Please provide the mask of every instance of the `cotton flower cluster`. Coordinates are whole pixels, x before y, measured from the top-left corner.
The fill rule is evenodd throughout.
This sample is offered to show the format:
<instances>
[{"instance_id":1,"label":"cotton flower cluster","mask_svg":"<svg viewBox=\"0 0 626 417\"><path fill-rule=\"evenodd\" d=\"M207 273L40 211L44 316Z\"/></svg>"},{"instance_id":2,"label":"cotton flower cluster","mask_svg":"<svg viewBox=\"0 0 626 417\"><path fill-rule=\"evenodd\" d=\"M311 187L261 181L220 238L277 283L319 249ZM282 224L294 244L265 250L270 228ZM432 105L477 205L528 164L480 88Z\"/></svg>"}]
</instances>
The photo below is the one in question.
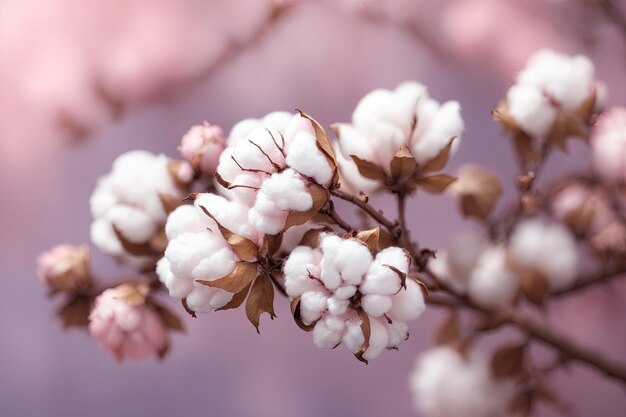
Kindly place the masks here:
<instances>
[{"instance_id":1,"label":"cotton flower cluster","mask_svg":"<svg viewBox=\"0 0 626 417\"><path fill-rule=\"evenodd\" d=\"M189 176L178 176L182 164L175 164L163 155L157 155L143 151L130 151L119 156L114 162L110 173L100 178L90 200L91 211L94 220L91 226L91 240L102 251L140 267L150 264L155 254L159 252L158 248L151 249L152 240L158 237L167 217L162 198L165 196L181 200L187 193L182 187ZM134 254L128 253L126 242L141 249Z\"/></svg>"},{"instance_id":2,"label":"cotton flower cluster","mask_svg":"<svg viewBox=\"0 0 626 417\"><path fill-rule=\"evenodd\" d=\"M217 170L218 180L228 190L221 190L233 199L249 207L249 222L261 232L272 235L278 234L284 230L287 217L290 212L305 212L313 207L314 199L308 187L313 183L328 187L334 179L334 170L326 155L318 148L315 127L311 120L301 115L292 116L283 112L274 112L259 120L250 119L240 122L232 128L228 141L228 146L222 154Z\"/></svg>"},{"instance_id":3,"label":"cotton flower cluster","mask_svg":"<svg viewBox=\"0 0 626 417\"><path fill-rule=\"evenodd\" d=\"M77 247L65 244L56 246L40 255L37 259L37 272L39 277L42 282L47 284L54 291L72 291L89 286L92 281L91 275L89 269L89 250L87 246L83 245Z\"/></svg>"},{"instance_id":4,"label":"cotton flower cluster","mask_svg":"<svg viewBox=\"0 0 626 417\"><path fill-rule=\"evenodd\" d=\"M573 134L577 124L586 123L591 111L603 103L603 87L596 81L592 62L586 57L581 55L571 56L560 54L550 50L540 50L531 57L526 66L519 74L515 85L511 87L507 93L506 102L508 115L513 119L516 126L532 138L546 139L558 129L564 129ZM559 127L556 123L566 123L567 127Z\"/></svg>"},{"instance_id":5,"label":"cotton flower cluster","mask_svg":"<svg viewBox=\"0 0 626 417\"><path fill-rule=\"evenodd\" d=\"M599 117L591 140L593 155L594 169L601 175L608 180L618 182L626 182L626 108L620 107L609 109Z\"/></svg>"},{"instance_id":6,"label":"cotton flower cluster","mask_svg":"<svg viewBox=\"0 0 626 417\"><path fill-rule=\"evenodd\" d=\"M577 266L577 256L575 240L566 228L558 224L548 224L540 219L524 220L516 227L508 245L494 244L482 237L471 234L458 236L446 250L438 253L437 258L431 261L430 267L439 278L458 293L468 295L472 301L485 308L496 308L508 305L516 298L521 281L525 275L533 273L539 274L546 279L551 289L561 289L571 284L575 278Z\"/></svg>"},{"instance_id":7,"label":"cotton flower cluster","mask_svg":"<svg viewBox=\"0 0 626 417\"><path fill-rule=\"evenodd\" d=\"M203 125L198 125L192 126L188 132L182 138L178 150L183 157L188 161L196 172L206 175L213 175L216 171L220 156L226 145L226 140L223 132L221 128L217 126L206 123Z\"/></svg>"},{"instance_id":8,"label":"cotton flower cluster","mask_svg":"<svg viewBox=\"0 0 626 417\"><path fill-rule=\"evenodd\" d=\"M261 234L247 224L248 208L238 202L230 201L218 195L206 193L198 195L195 200L195 206L187 205L180 206L169 215L165 229L168 241L164 256L157 264L157 273L161 282L165 285L172 297L184 299L189 310L196 312L211 312L224 306L232 299L233 294L220 289L199 284L196 280L215 280L226 276L233 271L240 260L223 237L216 222L234 233L252 240L258 244L262 238ZM215 220L209 217L203 210L209 211Z\"/></svg>"},{"instance_id":9,"label":"cotton flower cluster","mask_svg":"<svg viewBox=\"0 0 626 417\"><path fill-rule=\"evenodd\" d=\"M152 355L160 355L164 353L168 344L166 329L159 314L150 306L142 302L135 302L126 298L128 292L126 287L122 286L106 290L96 298L94 306L89 316L89 330L91 334L103 348L113 353L118 361L122 362L125 358L142 359Z\"/></svg>"},{"instance_id":10,"label":"cotton flower cluster","mask_svg":"<svg viewBox=\"0 0 626 417\"><path fill-rule=\"evenodd\" d=\"M340 123L335 125L339 141L340 165L342 179L361 191L369 192L380 186L380 182L368 181L360 176L350 157L354 155L361 159L374 163L388 173L390 172L390 163L402 145L406 145L418 163L423 164L434 158L455 138L452 150L457 148L465 124L461 118L459 102L449 101L442 104L429 97L427 89L424 85L414 82L404 82L394 90L376 89L361 99L353 113L351 124Z\"/></svg>"},{"instance_id":11,"label":"cotton flower cluster","mask_svg":"<svg viewBox=\"0 0 626 417\"><path fill-rule=\"evenodd\" d=\"M506 414L506 407L513 394L513 383L496 380L492 375L488 359L476 352L472 352L467 358L463 356L451 347L442 346L423 353L419 356L415 367L410 379L410 387L413 394L416 409L426 417L498 417Z\"/></svg>"},{"instance_id":12,"label":"cotton flower cluster","mask_svg":"<svg viewBox=\"0 0 626 417\"><path fill-rule=\"evenodd\" d=\"M343 239L335 235L321 234L318 249L300 245L292 251L284 266L286 292L292 300L299 299L299 311L304 325L313 327L313 341L318 348L333 348L342 343L355 354L366 344L367 348L362 355L363 360L371 360L388 348L397 348L408 336L408 323L418 318L426 307L421 287L406 275L409 271L409 258L402 248L390 247L379 252L374 256L366 245L355 239ZM369 340L365 340L362 324L366 318L369 322L371 332Z\"/></svg>"}]
</instances>

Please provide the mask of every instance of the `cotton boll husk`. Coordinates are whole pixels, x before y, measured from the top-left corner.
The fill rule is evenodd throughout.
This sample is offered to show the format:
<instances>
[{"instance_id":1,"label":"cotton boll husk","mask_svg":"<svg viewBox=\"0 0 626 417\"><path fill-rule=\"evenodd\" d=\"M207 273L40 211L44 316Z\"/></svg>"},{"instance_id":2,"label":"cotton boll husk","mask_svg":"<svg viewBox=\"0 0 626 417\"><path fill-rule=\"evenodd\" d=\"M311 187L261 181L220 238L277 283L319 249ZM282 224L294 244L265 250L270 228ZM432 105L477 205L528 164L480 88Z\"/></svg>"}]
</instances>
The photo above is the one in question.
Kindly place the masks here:
<instances>
[{"instance_id":1,"label":"cotton boll husk","mask_svg":"<svg viewBox=\"0 0 626 417\"><path fill-rule=\"evenodd\" d=\"M536 270L543 274L548 280L552 289L556 290L565 288L572 284L576 278L577 264L577 256L576 243L573 237L565 227L558 224L549 224L539 219L529 219L519 224L514 231L509 244L509 254L516 267Z\"/></svg>"},{"instance_id":2,"label":"cotton boll husk","mask_svg":"<svg viewBox=\"0 0 626 417\"><path fill-rule=\"evenodd\" d=\"M344 283L355 285L360 284L372 261L372 256L367 246L353 239L342 239L334 235L322 234L320 239L322 252L323 251L321 280L328 289L334 290Z\"/></svg>"},{"instance_id":3,"label":"cotton boll husk","mask_svg":"<svg viewBox=\"0 0 626 417\"><path fill-rule=\"evenodd\" d=\"M234 125L229 134L228 141L228 145L232 146L240 140L246 137L255 129L259 127L263 127L278 133L283 133L294 115L292 113L280 111L276 111L268 114L260 119L245 119Z\"/></svg>"},{"instance_id":4,"label":"cotton boll husk","mask_svg":"<svg viewBox=\"0 0 626 417\"><path fill-rule=\"evenodd\" d=\"M479 257L475 267L470 276L468 291L469 297L476 303L483 307L488 308L500 307L508 305L515 299L519 285L519 280L516 274L511 270L507 264L507 256L506 249L500 246L496 246L485 250Z\"/></svg>"},{"instance_id":5,"label":"cotton boll husk","mask_svg":"<svg viewBox=\"0 0 626 417\"><path fill-rule=\"evenodd\" d=\"M174 239L183 233L192 232L201 232L206 230L207 224L201 220L195 207L191 205L181 205L171 212L167 219L165 230L168 240Z\"/></svg>"},{"instance_id":6,"label":"cotton boll husk","mask_svg":"<svg viewBox=\"0 0 626 417\"><path fill-rule=\"evenodd\" d=\"M421 286L411 279L406 279L406 289L402 289L396 294L390 296L392 305L387 314L394 321L410 322L415 320L422 314L426 307L424 296Z\"/></svg>"},{"instance_id":7,"label":"cotton boll husk","mask_svg":"<svg viewBox=\"0 0 626 417\"><path fill-rule=\"evenodd\" d=\"M346 325L343 319L332 316L327 316L317 322L312 332L314 344L319 348L330 349L338 345L341 341L346 328Z\"/></svg>"},{"instance_id":8,"label":"cotton boll husk","mask_svg":"<svg viewBox=\"0 0 626 417\"><path fill-rule=\"evenodd\" d=\"M316 281L310 278L309 274L318 278L321 273L320 262L321 264L322 252L318 249L313 249L306 246L298 246L291 252L284 265L283 270L285 278L285 285L288 296L292 298L298 297L307 291L314 291L320 289L321 285Z\"/></svg>"},{"instance_id":9,"label":"cotton boll husk","mask_svg":"<svg viewBox=\"0 0 626 417\"><path fill-rule=\"evenodd\" d=\"M405 251L398 247L389 247L378 253L369 268L360 289L364 294L377 294L388 295L395 294L400 289L401 283L401 279L397 272L390 268L390 266L395 268L404 274L408 274L409 270L409 258Z\"/></svg>"},{"instance_id":10,"label":"cotton boll husk","mask_svg":"<svg viewBox=\"0 0 626 417\"><path fill-rule=\"evenodd\" d=\"M512 382L495 381L491 375L489 364L486 358L480 355L473 353L466 359L450 347L442 346L423 353L418 358L415 369L410 378L410 387L413 394L417 411L428 417L492 417L503 415L513 392L513 386Z\"/></svg>"},{"instance_id":11,"label":"cotton boll husk","mask_svg":"<svg viewBox=\"0 0 626 417\"><path fill-rule=\"evenodd\" d=\"M510 88L507 95L508 112L515 120L519 128L532 137L541 139L545 137L550 130L557 116L557 111L551 104L548 98L539 90L531 86L518 84Z\"/></svg>"}]
</instances>

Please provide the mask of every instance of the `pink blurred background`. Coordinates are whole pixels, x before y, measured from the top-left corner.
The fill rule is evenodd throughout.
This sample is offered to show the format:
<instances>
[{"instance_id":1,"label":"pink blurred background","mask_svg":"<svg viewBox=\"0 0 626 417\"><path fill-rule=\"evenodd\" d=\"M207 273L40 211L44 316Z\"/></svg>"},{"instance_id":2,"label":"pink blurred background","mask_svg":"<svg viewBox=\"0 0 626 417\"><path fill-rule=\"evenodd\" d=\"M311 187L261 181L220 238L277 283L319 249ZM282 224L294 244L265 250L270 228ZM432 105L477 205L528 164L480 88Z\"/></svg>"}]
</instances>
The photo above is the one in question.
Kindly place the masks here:
<instances>
[{"instance_id":1,"label":"pink blurred background","mask_svg":"<svg viewBox=\"0 0 626 417\"><path fill-rule=\"evenodd\" d=\"M429 346L440 314L431 310L412 327L411 339L397 352L388 352L365 367L346 352L317 350L308 336L293 325L285 299L277 301L277 320L263 320L259 337L240 310L202 316L195 320L185 317L188 335L175 337L170 356L162 363L152 360L120 366L82 331L64 331L54 316L56 305L35 278L35 254L59 242L87 242L90 222L88 199L98 177L109 170L112 160L123 151L141 148L174 156L177 142L190 125L207 120L228 129L241 118L261 116L270 111L300 108L317 117L324 125L348 120L358 99L375 87L392 88L406 79L426 83L435 99L459 99L467 127L462 145L450 164L450 171L469 161L493 168L509 186L516 168L507 140L489 115L530 52L546 45L566 52L585 52L595 61L598 75L608 85L611 104L626 104L626 37L599 7L582 0L487 0L299 1L248 48L216 67L211 64L232 39L245 39L262 25L269 11L266 1L135 0L102 2L78 0L0 0L0 330L0 416L165 416L180 415L249 416L410 416L414 413L406 381L417 353ZM599 291L555 305L549 319L579 341L618 359L626 359L626 333L622 322L626 285L618 291ZM582 366L556 377L564 398L575 406L578 415L600 417L626 414L625 391ZM414 237L427 247L443 247L453 234L472 226L460 219L449 196L420 197L411 204L410 221ZM568 160L562 155L552 161L551 172L587 166L587 149L577 143ZM99 275L114 280L128 273L94 250L94 262ZM541 408L537 416L557 415L553 410ZM386 201L375 199L385 210L393 209ZM623 13L626 2L615 2Z\"/></svg>"}]
</instances>

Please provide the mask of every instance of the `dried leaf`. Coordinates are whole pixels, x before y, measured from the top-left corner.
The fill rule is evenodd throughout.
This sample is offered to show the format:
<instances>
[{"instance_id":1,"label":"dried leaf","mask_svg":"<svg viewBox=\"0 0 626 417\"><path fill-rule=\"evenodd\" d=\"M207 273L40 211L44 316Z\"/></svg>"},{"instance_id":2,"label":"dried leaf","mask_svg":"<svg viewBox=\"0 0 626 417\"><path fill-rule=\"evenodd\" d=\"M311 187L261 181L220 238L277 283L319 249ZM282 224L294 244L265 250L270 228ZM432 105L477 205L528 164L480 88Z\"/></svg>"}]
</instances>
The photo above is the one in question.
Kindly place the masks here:
<instances>
[{"instance_id":1,"label":"dried leaf","mask_svg":"<svg viewBox=\"0 0 626 417\"><path fill-rule=\"evenodd\" d=\"M213 220L215 221L222 235L239 258L244 261L249 262L256 258L258 251L256 244L247 238L236 234L221 225L217 220L204 206L200 206L203 212Z\"/></svg>"},{"instance_id":2,"label":"dried leaf","mask_svg":"<svg viewBox=\"0 0 626 417\"><path fill-rule=\"evenodd\" d=\"M170 194L164 193L159 193L159 197L163 207L166 213L169 214L182 204L181 200Z\"/></svg>"},{"instance_id":3,"label":"dried leaf","mask_svg":"<svg viewBox=\"0 0 626 417\"><path fill-rule=\"evenodd\" d=\"M176 187L182 190L188 189L189 184L186 182L181 180L179 173L183 164L187 164L186 161L170 159L167 166L169 174Z\"/></svg>"},{"instance_id":4,"label":"dried leaf","mask_svg":"<svg viewBox=\"0 0 626 417\"><path fill-rule=\"evenodd\" d=\"M306 113L300 110L297 110L301 116L309 120L312 124L314 128L316 137L316 143L319 150L323 153L327 160L327 161L333 172L333 178L330 185L335 185L338 179L337 166L336 159L333 148L329 139L324 129L316 120Z\"/></svg>"},{"instance_id":5,"label":"dried leaf","mask_svg":"<svg viewBox=\"0 0 626 417\"><path fill-rule=\"evenodd\" d=\"M550 285L548 280L541 273L534 271L530 271L523 275L521 282L521 289L523 294L527 300L536 305L543 305L544 302L550 291Z\"/></svg>"},{"instance_id":6,"label":"dried leaf","mask_svg":"<svg viewBox=\"0 0 626 417\"><path fill-rule=\"evenodd\" d=\"M593 114L596 106L597 100L597 90L594 88L593 92L592 92L577 110L576 109L575 115L586 122L588 122Z\"/></svg>"},{"instance_id":7,"label":"dried leaf","mask_svg":"<svg viewBox=\"0 0 626 417\"><path fill-rule=\"evenodd\" d=\"M356 238L360 240L368 246L372 252L376 252L378 249L381 232L380 226L368 230L364 230L357 233Z\"/></svg>"},{"instance_id":8,"label":"dried leaf","mask_svg":"<svg viewBox=\"0 0 626 417\"><path fill-rule=\"evenodd\" d=\"M223 290L234 294L238 293L248 286L254 279L258 273L257 265L252 263L243 262L239 262L233 271L224 277L213 280L207 280L197 279L196 282L211 287L223 289Z\"/></svg>"},{"instance_id":9,"label":"dried leaf","mask_svg":"<svg viewBox=\"0 0 626 417\"><path fill-rule=\"evenodd\" d=\"M167 307L163 306L152 301L151 303L154 308L161 318L164 325L169 329L183 332L185 331L183 323L181 319L170 311Z\"/></svg>"},{"instance_id":10,"label":"dried leaf","mask_svg":"<svg viewBox=\"0 0 626 417\"><path fill-rule=\"evenodd\" d=\"M249 320L255 327L259 334L260 315L265 312L269 314L272 320L276 317L273 306L274 291L271 279L265 275L259 275L252 287L246 303L246 313Z\"/></svg>"},{"instance_id":11,"label":"dried leaf","mask_svg":"<svg viewBox=\"0 0 626 417\"><path fill-rule=\"evenodd\" d=\"M280 248L282 241L283 235L282 233L277 235L266 235L264 236L261 248L259 249L258 256L263 257L270 256L276 253Z\"/></svg>"},{"instance_id":12,"label":"dried leaf","mask_svg":"<svg viewBox=\"0 0 626 417\"><path fill-rule=\"evenodd\" d=\"M445 174L437 174L426 177L420 178L417 183L418 187L419 187L430 193L440 193L444 191L451 184L457 179L452 176Z\"/></svg>"},{"instance_id":13,"label":"dried leaf","mask_svg":"<svg viewBox=\"0 0 626 417\"><path fill-rule=\"evenodd\" d=\"M534 149L532 138L523 132L519 131L513 135L514 142L514 146L518 160L521 166L527 166L537 160L539 156L538 152Z\"/></svg>"},{"instance_id":14,"label":"dried leaf","mask_svg":"<svg viewBox=\"0 0 626 417\"><path fill-rule=\"evenodd\" d=\"M328 200L329 196L328 190L321 186L316 184L309 184L308 190L312 197L313 201L313 205L309 210L302 212L293 211L289 213L285 222L284 231L288 230L290 227L303 224L313 218L324 206Z\"/></svg>"},{"instance_id":15,"label":"dried leaf","mask_svg":"<svg viewBox=\"0 0 626 417\"><path fill-rule=\"evenodd\" d=\"M187 303L186 298L181 299L181 303L186 312L192 317L195 318L197 318L197 316L195 312L189 308L188 304Z\"/></svg>"},{"instance_id":16,"label":"dried leaf","mask_svg":"<svg viewBox=\"0 0 626 417\"><path fill-rule=\"evenodd\" d=\"M307 325L303 321L300 312L300 301L301 297L297 297L292 300L290 304L292 315L295 321L299 328L307 332L309 332L313 330L317 321Z\"/></svg>"},{"instance_id":17,"label":"dried leaf","mask_svg":"<svg viewBox=\"0 0 626 417\"><path fill-rule=\"evenodd\" d=\"M354 161L360 174L364 177L369 179L381 181L385 181L386 177L386 174L382 168L375 164L371 162L361 159L355 155L349 155Z\"/></svg>"},{"instance_id":18,"label":"dried leaf","mask_svg":"<svg viewBox=\"0 0 626 417\"><path fill-rule=\"evenodd\" d=\"M168 241L166 233L164 228L161 228L152 236L148 242L149 246L153 249L155 253L158 253L160 257L165 251L167 247Z\"/></svg>"},{"instance_id":19,"label":"dried leaf","mask_svg":"<svg viewBox=\"0 0 626 417\"><path fill-rule=\"evenodd\" d=\"M315 248L319 246L319 237L321 233L326 232L331 232L333 229L327 226L321 226L323 227L315 228L311 229L306 232L299 243L299 246L307 246L311 248Z\"/></svg>"},{"instance_id":20,"label":"dried leaf","mask_svg":"<svg viewBox=\"0 0 626 417\"><path fill-rule=\"evenodd\" d=\"M525 372L525 356L526 344L519 344L521 345L504 346L497 350L492 357L491 362L492 375L497 379L514 378L520 377Z\"/></svg>"},{"instance_id":21,"label":"dried leaf","mask_svg":"<svg viewBox=\"0 0 626 417\"><path fill-rule=\"evenodd\" d=\"M248 286L247 286L242 290L234 295L230 302L229 302L224 306L216 310L216 311L220 311L238 308L243 302L246 298L250 289L251 285L250 283Z\"/></svg>"},{"instance_id":22,"label":"dried leaf","mask_svg":"<svg viewBox=\"0 0 626 417\"><path fill-rule=\"evenodd\" d=\"M364 341L362 345L358 351L354 354L357 359L367 365L369 361L362 357L369 347L369 343L371 334L371 327L369 317L361 308L358 312L359 318L361 319L361 323L360 327L364 337Z\"/></svg>"},{"instance_id":23,"label":"dried leaf","mask_svg":"<svg viewBox=\"0 0 626 417\"><path fill-rule=\"evenodd\" d=\"M135 256L141 256L156 257L162 254L162 252L156 251L149 243L137 244L129 241L118 228L114 225L112 225L115 234L117 238L121 244L125 252Z\"/></svg>"},{"instance_id":24,"label":"dried leaf","mask_svg":"<svg viewBox=\"0 0 626 417\"><path fill-rule=\"evenodd\" d=\"M76 295L70 299L58 310L56 314L62 321L64 328L75 327L86 327L89 323L88 318L91 310L92 298L87 296L80 295Z\"/></svg>"},{"instance_id":25,"label":"dried leaf","mask_svg":"<svg viewBox=\"0 0 626 417\"><path fill-rule=\"evenodd\" d=\"M443 148L437 156L429 161L421 168L421 172L427 172L438 171L444 168L447 163L449 159L451 148L456 137L452 137L447 146Z\"/></svg>"},{"instance_id":26,"label":"dried leaf","mask_svg":"<svg viewBox=\"0 0 626 417\"><path fill-rule=\"evenodd\" d=\"M390 169L391 175L395 178L409 178L413 176L417 170L417 162L404 142L393 158L390 163Z\"/></svg>"},{"instance_id":27,"label":"dried leaf","mask_svg":"<svg viewBox=\"0 0 626 417\"><path fill-rule=\"evenodd\" d=\"M459 319L457 312L451 312L447 317L442 323L438 329L435 335L435 345L447 345L452 343L459 339L461 334Z\"/></svg>"}]
</instances>

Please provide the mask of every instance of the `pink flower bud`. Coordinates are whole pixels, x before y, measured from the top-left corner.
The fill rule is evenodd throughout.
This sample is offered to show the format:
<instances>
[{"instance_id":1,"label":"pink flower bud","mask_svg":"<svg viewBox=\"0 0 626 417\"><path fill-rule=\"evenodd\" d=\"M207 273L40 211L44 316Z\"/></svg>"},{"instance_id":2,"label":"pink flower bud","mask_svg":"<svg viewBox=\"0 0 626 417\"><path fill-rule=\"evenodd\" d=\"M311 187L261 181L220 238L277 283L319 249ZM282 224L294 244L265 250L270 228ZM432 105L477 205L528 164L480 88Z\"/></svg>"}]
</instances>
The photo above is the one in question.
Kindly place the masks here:
<instances>
[{"instance_id":1,"label":"pink flower bud","mask_svg":"<svg viewBox=\"0 0 626 417\"><path fill-rule=\"evenodd\" d=\"M89 316L89 330L91 334L103 348L113 353L118 361L122 362L125 358L142 359L154 354L159 356L166 352L168 344L166 329L160 316L150 305L145 303L145 298L137 289L132 295L132 286L125 284L118 287L106 290L96 298L94 307Z\"/></svg>"},{"instance_id":2,"label":"pink flower bud","mask_svg":"<svg viewBox=\"0 0 626 417\"><path fill-rule=\"evenodd\" d=\"M37 260L37 272L40 280L49 286L54 291L73 291L81 288L88 287L91 283L91 276L89 270L89 249L86 245L74 246L63 244L54 247L48 251L40 254Z\"/></svg>"},{"instance_id":3,"label":"pink flower bud","mask_svg":"<svg viewBox=\"0 0 626 417\"><path fill-rule=\"evenodd\" d=\"M178 150L184 158L191 162L195 170L207 175L213 175L216 170L220 156L225 147L226 140L223 132L221 128L217 126L206 123L203 125L194 125L183 137Z\"/></svg>"}]
</instances>

